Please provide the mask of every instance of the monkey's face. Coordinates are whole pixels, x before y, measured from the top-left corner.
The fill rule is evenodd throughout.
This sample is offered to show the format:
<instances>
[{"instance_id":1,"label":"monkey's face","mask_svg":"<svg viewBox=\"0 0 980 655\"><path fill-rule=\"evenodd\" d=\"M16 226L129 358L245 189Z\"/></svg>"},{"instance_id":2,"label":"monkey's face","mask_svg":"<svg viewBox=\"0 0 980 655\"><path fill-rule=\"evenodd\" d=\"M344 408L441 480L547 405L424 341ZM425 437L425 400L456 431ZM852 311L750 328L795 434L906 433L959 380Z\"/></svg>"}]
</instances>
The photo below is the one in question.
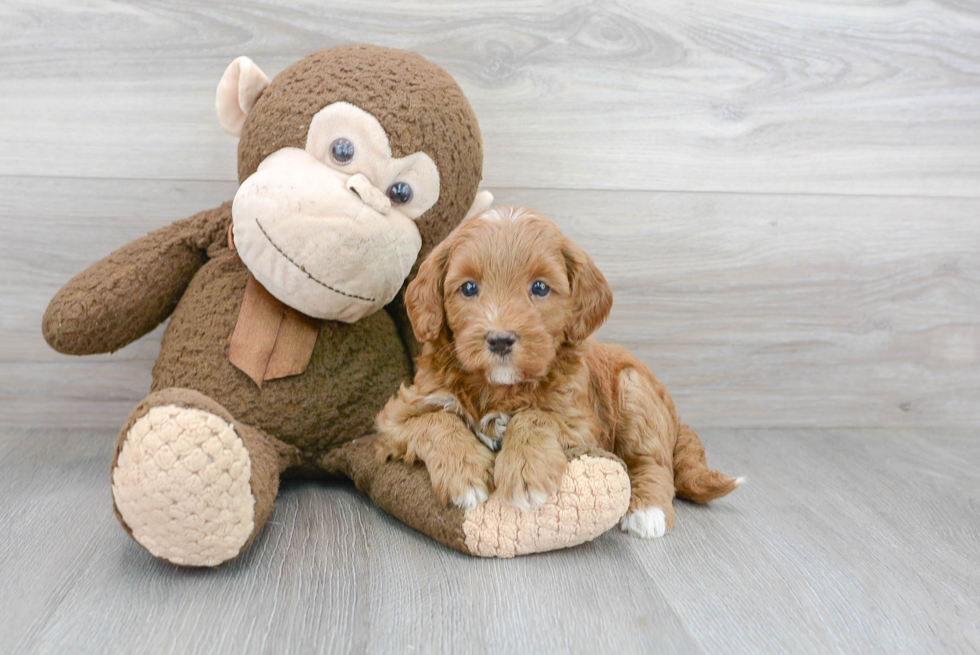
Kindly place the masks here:
<instances>
[{"instance_id":1,"label":"monkey's face","mask_svg":"<svg viewBox=\"0 0 980 655\"><path fill-rule=\"evenodd\" d=\"M371 46L350 45L318 51L287 67L271 82L252 61L242 56L228 67L217 89L216 108L222 126L239 137L239 177L241 186L233 205L233 236L242 261L270 293L288 305L313 317L353 322L380 309L395 297L418 261L459 223L475 198L482 170L482 147L476 117L457 84L442 68L414 53Z\"/></svg>"},{"instance_id":2,"label":"monkey's face","mask_svg":"<svg viewBox=\"0 0 980 655\"><path fill-rule=\"evenodd\" d=\"M415 221L439 199L439 175L434 161L422 151L400 158L393 157L386 133L374 116L344 101L327 105L312 118L305 149L285 147L268 156L241 186L233 203L233 235L241 259L259 282L285 304L316 318L353 322L378 310L394 298L418 257L422 242Z\"/></svg>"}]
</instances>

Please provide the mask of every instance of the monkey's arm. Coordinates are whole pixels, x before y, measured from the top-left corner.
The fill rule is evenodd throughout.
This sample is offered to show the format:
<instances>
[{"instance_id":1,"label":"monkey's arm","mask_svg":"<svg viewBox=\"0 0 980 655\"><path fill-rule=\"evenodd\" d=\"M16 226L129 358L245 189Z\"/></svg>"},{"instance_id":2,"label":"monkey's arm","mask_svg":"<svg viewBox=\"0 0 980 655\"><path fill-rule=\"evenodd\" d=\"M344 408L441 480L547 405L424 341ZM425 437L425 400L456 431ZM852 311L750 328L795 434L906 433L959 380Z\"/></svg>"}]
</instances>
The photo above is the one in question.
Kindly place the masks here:
<instances>
[{"instance_id":1,"label":"monkey's arm","mask_svg":"<svg viewBox=\"0 0 980 655\"><path fill-rule=\"evenodd\" d=\"M81 355L116 351L149 332L169 316L192 278L207 259L208 247L226 237L231 218L231 201L213 209L204 211L155 231L124 246L74 277L52 299L43 317L42 328L46 341L56 350L65 354Z\"/></svg>"}]
</instances>

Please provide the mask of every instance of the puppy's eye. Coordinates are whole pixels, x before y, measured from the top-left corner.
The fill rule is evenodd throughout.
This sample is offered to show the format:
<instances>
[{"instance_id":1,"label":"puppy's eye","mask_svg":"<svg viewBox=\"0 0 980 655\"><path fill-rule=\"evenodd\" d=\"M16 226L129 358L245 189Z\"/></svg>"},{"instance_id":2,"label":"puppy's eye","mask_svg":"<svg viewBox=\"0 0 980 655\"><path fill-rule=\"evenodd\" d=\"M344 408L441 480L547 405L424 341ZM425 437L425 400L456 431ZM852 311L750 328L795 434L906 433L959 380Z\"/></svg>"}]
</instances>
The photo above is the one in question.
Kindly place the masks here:
<instances>
[{"instance_id":1,"label":"puppy's eye","mask_svg":"<svg viewBox=\"0 0 980 655\"><path fill-rule=\"evenodd\" d=\"M396 182L389 187L387 191L387 195L393 204L404 204L409 202L413 196L413 192L411 186L404 182Z\"/></svg>"},{"instance_id":2,"label":"puppy's eye","mask_svg":"<svg viewBox=\"0 0 980 655\"><path fill-rule=\"evenodd\" d=\"M530 288L530 291L533 296L540 297L546 297L550 293L551 289L548 285L538 279L537 281L533 282Z\"/></svg>"},{"instance_id":3,"label":"puppy's eye","mask_svg":"<svg viewBox=\"0 0 980 655\"><path fill-rule=\"evenodd\" d=\"M470 298L474 297L478 294L479 290L478 286L475 282L471 281L466 281L460 288L460 293L465 297Z\"/></svg>"},{"instance_id":4,"label":"puppy's eye","mask_svg":"<svg viewBox=\"0 0 980 655\"><path fill-rule=\"evenodd\" d=\"M349 139L343 138L338 138L331 144L330 149L331 157L336 164L343 166L348 164L354 159L355 153L355 149L353 144Z\"/></svg>"}]
</instances>

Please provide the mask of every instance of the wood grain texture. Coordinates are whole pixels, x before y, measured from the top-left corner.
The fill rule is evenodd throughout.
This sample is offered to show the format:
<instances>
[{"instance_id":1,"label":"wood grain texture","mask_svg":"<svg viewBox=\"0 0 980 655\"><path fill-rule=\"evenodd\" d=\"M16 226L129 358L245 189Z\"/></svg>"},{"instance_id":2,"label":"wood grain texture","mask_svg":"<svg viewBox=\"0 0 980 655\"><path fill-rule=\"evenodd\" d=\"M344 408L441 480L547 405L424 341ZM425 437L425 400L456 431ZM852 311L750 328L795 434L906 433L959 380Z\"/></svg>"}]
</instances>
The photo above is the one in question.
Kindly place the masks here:
<instances>
[{"instance_id":1,"label":"wood grain texture","mask_svg":"<svg viewBox=\"0 0 980 655\"><path fill-rule=\"evenodd\" d=\"M752 1L590 3L577 0L466 3L464 12L453 2L404 3L391 0L356 3L308 1L123 3L101 0L77 4L54 0L21 0L0 6L0 78L5 88L0 125L0 174L15 175L214 180L234 180L235 142L218 128L213 109L214 88L227 63L246 53L271 75L311 51L354 40L415 50L446 66L462 85L479 115L487 148L486 183L495 187L892 194L977 197L980 193L980 10L974 2L769 3Z\"/></svg>"},{"instance_id":2,"label":"wood grain texture","mask_svg":"<svg viewBox=\"0 0 980 655\"><path fill-rule=\"evenodd\" d=\"M750 482L734 495L709 507L683 505L675 533L662 542L629 542L641 566L662 589L708 653L785 652L977 653L980 647L980 567L975 556L980 544L980 444L975 431L901 430L711 431L704 435L710 464L748 476Z\"/></svg>"},{"instance_id":3,"label":"wood grain texture","mask_svg":"<svg viewBox=\"0 0 980 655\"><path fill-rule=\"evenodd\" d=\"M695 426L980 426L980 290L980 202L972 199L938 199L493 189L500 202L536 206L593 255L615 289L614 313L599 335L602 340L623 344L642 358L669 387L685 419ZM0 211L17 229L20 239L0 242L0 269L7 291L0 301L0 378L12 382L0 385L0 425L117 428L146 392L162 329L113 355L79 358L60 356L46 346L38 328L47 302L70 277L115 248L167 222L215 205L234 195L235 184L148 181L0 178Z\"/></svg>"},{"instance_id":4,"label":"wood grain texture","mask_svg":"<svg viewBox=\"0 0 980 655\"><path fill-rule=\"evenodd\" d=\"M0 653L120 652L429 652L980 653L980 222L980 6L967 0L826 2L603 2L531 0L519 2L276 1L215 2L11 0L0 6L0 541ZM386 516L345 483L288 482L261 537L239 560L209 572L163 565L128 539L112 515L108 468L117 428L147 389L162 329L112 355L70 359L50 351L39 333L45 304L66 280L115 248L155 228L229 199L235 194L236 141L219 130L213 108L215 84L228 61L247 53L270 75L315 49L357 41L413 49L444 65L464 88L480 119L486 148L485 184L501 202L537 206L593 255L615 288L616 306L600 337L631 348L668 384L684 418L701 432L712 466L750 479L736 494L707 508L679 503L677 529L662 541L642 542L613 531L577 549L508 561L481 561L450 552Z\"/></svg>"},{"instance_id":5,"label":"wood grain texture","mask_svg":"<svg viewBox=\"0 0 980 655\"><path fill-rule=\"evenodd\" d=\"M980 425L980 307L980 204L973 200L729 194L662 194L631 192L507 191L497 194L504 201L538 206L593 255L613 286L615 301L611 317L599 339L620 343L639 355L668 386L685 418L698 426L783 426Z\"/></svg>"},{"instance_id":6,"label":"wood grain texture","mask_svg":"<svg viewBox=\"0 0 980 655\"><path fill-rule=\"evenodd\" d=\"M111 513L107 470L114 434L95 431L3 431L0 435L0 525L0 652L161 652L204 653L263 652L428 652L815 653L976 652L980 647L980 565L974 556L980 546L980 447L972 431L803 430L741 431L718 429L703 433L712 466L751 477L747 486L708 507L678 502L676 530L662 540L641 541L613 530L592 543L568 551L508 560L475 560L444 548L388 518L346 484L288 482L263 533L241 559L215 570L183 570L156 561L126 536Z\"/></svg>"}]
</instances>

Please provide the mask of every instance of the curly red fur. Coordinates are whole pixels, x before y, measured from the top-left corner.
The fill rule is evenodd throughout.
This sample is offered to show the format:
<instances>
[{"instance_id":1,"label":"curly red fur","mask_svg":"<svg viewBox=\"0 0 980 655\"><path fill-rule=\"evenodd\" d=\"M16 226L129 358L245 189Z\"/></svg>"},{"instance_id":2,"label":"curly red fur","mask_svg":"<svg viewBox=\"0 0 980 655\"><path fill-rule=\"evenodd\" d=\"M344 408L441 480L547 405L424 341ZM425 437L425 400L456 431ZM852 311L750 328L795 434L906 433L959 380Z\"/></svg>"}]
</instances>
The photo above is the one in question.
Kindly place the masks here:
<instances>
[{"instance_id":1,"label":"curly red fur","mask_svg":"<svg viewBox=\"0 0 980 655\"><path fill-rule=\"evenodd\" d=\"M697 435L679 422L672 399L663 386L637 358L618 346L599 344L589 336L607 319L612 303L612 290L587 253L562 235L553 223L532 209L495 208L466 222L427 257L406 293L407 312L423 348L413 386L404 386L378 417L383 455L426 462L439 495L465 506L490 491L490 479L507 500L521 507L541 501L557 489L566 465L564 448L590 443L615 453L625 461L633 486L631 511L655 507L663 510L668 529L674 520L671 502L675 492L702 503L732 491L737 481L707 469ZM499 455L472 436L482 417L494 413L510 416ZM514 343L510 351L500 355L487 346L491 334L513 334ZM460 290L468 282L479 291L470 298ZM547 285L548 294L533 293L535 281Z\"/></svg>"}]
</instances>

